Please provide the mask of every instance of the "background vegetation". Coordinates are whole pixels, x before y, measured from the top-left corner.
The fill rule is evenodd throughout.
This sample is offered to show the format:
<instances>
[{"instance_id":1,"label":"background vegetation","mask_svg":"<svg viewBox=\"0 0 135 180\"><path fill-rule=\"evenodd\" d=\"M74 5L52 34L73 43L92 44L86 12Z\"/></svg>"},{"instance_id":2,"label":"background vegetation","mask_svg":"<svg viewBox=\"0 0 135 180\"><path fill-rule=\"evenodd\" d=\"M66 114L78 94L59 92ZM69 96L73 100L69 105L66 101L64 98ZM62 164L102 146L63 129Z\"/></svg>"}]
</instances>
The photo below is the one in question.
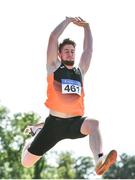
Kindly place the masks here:
<instances>
[{"instance_id":1,"label":"background vegetation","mask_svg":"<svg viewBox=\"0 0 135 180\"><path fill-rule=\"evenodd\" d=\"M20 162L21 152L26 138L29 138L23 132L26 126L31 124L35 124L41 118L35 113L18 113L11 115L8 109L0 104L0 179L58 179L87 179L91 177L95 176L93 160L91 157L76 157L70 152L54 152L50 151L39 161L35 165L35 166L29 169L23 168ZM104 174L102 178L107 179L135 179L135 156L130 156L126 154L122 154L117 162L108 172ZM55 158L55 163L51 163L51 157Z\"/></svg>"}]
</instances>

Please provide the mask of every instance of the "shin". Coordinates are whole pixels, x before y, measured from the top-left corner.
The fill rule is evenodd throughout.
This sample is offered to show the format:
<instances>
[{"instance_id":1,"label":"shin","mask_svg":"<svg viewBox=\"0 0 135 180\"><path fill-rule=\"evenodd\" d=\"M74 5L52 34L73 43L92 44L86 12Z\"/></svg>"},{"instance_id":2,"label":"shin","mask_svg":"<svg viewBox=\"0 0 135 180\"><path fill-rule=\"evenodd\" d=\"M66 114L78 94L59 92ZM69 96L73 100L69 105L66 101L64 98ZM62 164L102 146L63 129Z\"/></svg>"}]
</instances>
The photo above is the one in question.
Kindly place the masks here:
<instances>
[{"instance_id":1,"label":"shin","mask_svg":"<svg viewBox=\"0 0 135 180\"><path fill-rule=\"evenodd\" d=\"M99 157L98 155L102 153L102 140L99 128L99 122L97 120L91 119L86 119L83 123L81 128L81 132L84 134L88 134L89 136L89 141L90 147L94 157L95 161L96 163Z\"/></svg>"}]
</instances>

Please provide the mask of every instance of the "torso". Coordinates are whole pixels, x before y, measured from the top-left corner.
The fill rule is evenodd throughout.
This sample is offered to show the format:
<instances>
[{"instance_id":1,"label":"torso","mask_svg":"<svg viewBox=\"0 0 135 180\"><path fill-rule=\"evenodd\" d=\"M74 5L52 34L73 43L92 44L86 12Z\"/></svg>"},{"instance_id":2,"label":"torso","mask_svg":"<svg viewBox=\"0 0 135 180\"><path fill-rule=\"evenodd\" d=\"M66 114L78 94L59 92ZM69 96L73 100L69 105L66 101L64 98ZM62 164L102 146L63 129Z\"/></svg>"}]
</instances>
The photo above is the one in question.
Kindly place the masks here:
<instances>
[{"instance_id":1,"label":"torso","mask_svg":"<svg viewBox=\"0 0 135 180\"><path fill-rule=\"evenodd\" d=\"M84 98L83 82L81 72L79 69L80 68L75 68L69 69L65 67L62 63L54 72L48 71L52 73L48 73L48 87L47 92L48 98L45 103L45 104L50 110L50 114L54 116L65 118L77 116L82 116L83 114L84 109L83 96Z\"/></svg>"},{"instance_id":2,"label":"torso","mask_svg":"<svg viewBox=\"0 0 135 180\"><path fill-rule=\"evenodd\" d=\"M52 116L54 116L62 118L69 118L77 116L73 114L68 114L60 112L55 111L50 109L50 111L49 111Z\"/></svg>"}]
</instances>

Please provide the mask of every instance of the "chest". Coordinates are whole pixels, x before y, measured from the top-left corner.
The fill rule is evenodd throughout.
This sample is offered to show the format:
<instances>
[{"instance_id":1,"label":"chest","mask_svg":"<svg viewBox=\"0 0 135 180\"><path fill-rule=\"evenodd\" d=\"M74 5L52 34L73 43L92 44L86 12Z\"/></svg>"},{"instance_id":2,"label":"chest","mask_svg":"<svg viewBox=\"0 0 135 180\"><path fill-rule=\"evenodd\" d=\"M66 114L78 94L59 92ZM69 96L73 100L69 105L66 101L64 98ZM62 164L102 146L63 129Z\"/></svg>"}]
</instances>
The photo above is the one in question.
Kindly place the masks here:
<instances>
[{"instance_id":1,"label":"chest","mask_svg":"<svg viewBox=\"0 0 135 180\"><path fill-rule=\"evenodd\" d=\"M69 69L62 67L59 68L59 69L54 72L54 80L61 84L62 95L63 94L76 94L81 95L82 85L82 78L80 70L75 68L69 70Z\"/></svg>"}]
</instances>

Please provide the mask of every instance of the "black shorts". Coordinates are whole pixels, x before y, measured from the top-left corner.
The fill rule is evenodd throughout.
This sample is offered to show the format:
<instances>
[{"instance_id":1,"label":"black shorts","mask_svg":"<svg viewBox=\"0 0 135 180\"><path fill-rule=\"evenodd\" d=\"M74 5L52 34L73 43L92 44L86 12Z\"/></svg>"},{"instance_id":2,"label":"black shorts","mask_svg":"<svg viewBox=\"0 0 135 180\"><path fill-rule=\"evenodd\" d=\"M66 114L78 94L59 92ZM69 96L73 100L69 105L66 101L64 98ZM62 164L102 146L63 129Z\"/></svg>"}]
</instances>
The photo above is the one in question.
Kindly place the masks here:
<instances>
[{"instance_id":1,"label":"black shorts","mask_svg":"<svg viewBox=\"0 0 135 180\"><path fill-rule=\"evenodd\" d=\"M31 153L35 155L41 156L46 152L52 148L56 143L63 139L73 139L85 137L86 135L81 134L80 130L81 128L81 126L86 117L76 116L77 117L67 118L61 118L50 115L46 118L46 120L44 126L35 138L32 143L28 150Z\"/></svg>"}]
</instances>

